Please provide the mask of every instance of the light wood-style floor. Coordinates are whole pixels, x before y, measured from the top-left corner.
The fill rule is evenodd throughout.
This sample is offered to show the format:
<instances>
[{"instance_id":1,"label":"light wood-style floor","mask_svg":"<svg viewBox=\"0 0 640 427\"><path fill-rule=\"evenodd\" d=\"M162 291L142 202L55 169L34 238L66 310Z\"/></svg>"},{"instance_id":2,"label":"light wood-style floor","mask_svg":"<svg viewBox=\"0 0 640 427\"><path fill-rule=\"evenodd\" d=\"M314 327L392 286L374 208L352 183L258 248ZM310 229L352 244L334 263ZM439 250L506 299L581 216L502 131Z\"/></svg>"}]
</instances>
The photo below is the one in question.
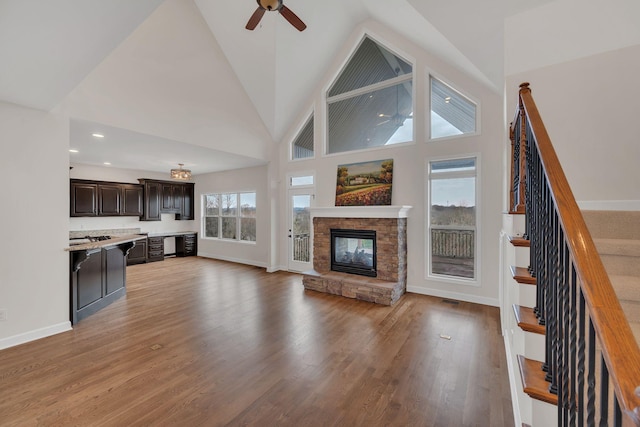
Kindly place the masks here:
<instances>
[{"instance_id":1,"label":"light wood-style floor","mask_svg":"<svg viewBox=\"0 0 640 427\"><path fill-rule=\"evenodd\" d=\"M75 326L73 331L0 351L0 426L10 426L310 426L514 426L503 342L500 334L499 309L407 293L393 308L302 289L301 276L282 272L267 274L263 269L207 259L192 257L168 259L162 262L128 267L128 295Z\"/></svg>"}]
</instances>

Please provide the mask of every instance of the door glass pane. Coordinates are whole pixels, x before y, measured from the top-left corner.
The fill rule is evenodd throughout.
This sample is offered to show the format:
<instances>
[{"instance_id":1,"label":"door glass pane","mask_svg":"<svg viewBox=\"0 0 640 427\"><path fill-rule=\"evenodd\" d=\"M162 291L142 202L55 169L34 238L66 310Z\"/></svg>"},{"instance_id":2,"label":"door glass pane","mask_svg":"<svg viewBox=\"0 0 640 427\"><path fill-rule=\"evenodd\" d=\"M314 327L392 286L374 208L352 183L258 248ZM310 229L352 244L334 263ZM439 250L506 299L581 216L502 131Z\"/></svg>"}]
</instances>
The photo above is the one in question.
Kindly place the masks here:
<instances>
[{"instance_id":1,"label":"door glass pane","mask_svg":"<svg viewBox=\"0 0 640 427\"><path fill-rule=\"evenodd\" d=\"M292 242L292 261L309 262L310 258L310 226L311 220L310 215L311 195L296 195L292 197L293 212L292 213L292 234L291 238Z\"/></svg>"}]
</instances>

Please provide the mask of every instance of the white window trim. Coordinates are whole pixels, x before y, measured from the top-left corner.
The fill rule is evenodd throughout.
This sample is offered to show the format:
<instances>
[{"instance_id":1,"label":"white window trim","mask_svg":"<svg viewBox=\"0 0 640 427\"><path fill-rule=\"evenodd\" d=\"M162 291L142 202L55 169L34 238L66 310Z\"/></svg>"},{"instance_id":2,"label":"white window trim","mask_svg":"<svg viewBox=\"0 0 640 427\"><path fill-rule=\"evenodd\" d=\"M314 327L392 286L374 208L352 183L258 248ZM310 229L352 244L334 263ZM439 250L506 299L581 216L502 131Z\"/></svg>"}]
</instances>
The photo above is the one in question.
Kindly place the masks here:
<instances>
[{"instance_id":1,"label":"white window trim","mask_svg":"<svg viewBox=\"0 0 640 427\"><path fill-rule=\"evenodd\" d=\"M247 190L245 191L222 191L205 193L201 195L201 216L202 220L200 225L201 229L201 238L205 240L229 242L245 244L256 245L258 237L256 232L256 241L241 240L241 219L245 217L241 217L240 195L248 193L254 194L256 198L256 227L257 229L258 217L258 193L254 190ZM216 195L220 197L225 194L235 194L236 198L237 212L235 216L226 216L221 214L222 203L222 199L220 199L220 204L218 208L218 225L219 233L222 234L222 218L236 218L236 234L237 238L233 239L221 237L211 237L206 235L206 219L213 216L206 216L206 196Z\"/></svg>"},{"instance_id":2,"label":"white window trim","mask_svg":"<svg viewBox=\"0 0 640 427\"><path fill-rule=\"evenodd\" d=\"M424 257L424 279L431 280L447 283L477 287L481 287L481 251L479 250L482 241L481 222L481 214L482 206L481 199L481 154L477 153L458 154L447 156L428 157L425 161L425 213L424 217L425 225L424 229L425 231L424 240L425 246ZM469 158L475 158L476 162L475 174L476 182L476 219L474 249L474 262L475 276L473 279L451 276L431 274L431 227L430 223L431 201L430 170L430 163L434 162L448 160L467 159ZM462 173L459 176L471 176ZM459 229L464 227L455 227Z\"/></svg>"}]
</instances>

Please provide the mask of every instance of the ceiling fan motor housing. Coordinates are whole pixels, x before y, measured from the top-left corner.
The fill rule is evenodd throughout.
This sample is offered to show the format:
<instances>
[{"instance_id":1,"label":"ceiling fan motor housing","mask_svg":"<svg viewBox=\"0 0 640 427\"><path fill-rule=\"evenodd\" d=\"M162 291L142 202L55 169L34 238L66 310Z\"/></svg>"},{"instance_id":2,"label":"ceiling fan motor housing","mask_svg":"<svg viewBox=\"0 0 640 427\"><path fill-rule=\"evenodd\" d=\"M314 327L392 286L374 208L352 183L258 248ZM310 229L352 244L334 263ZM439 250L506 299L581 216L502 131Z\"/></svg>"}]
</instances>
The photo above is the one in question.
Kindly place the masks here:
<instances>
[{"instance_id":1,"label":"ceiling fan motor housing","mask_svg":"<svg viewBox=\"0 0 640 427\"><path fill-rule=\"evenodd\" d=\"M279 10L281 8L283 0L256 0L259 5L259 6L266 10L273 11Z\"/></svg>"}]
</instances>

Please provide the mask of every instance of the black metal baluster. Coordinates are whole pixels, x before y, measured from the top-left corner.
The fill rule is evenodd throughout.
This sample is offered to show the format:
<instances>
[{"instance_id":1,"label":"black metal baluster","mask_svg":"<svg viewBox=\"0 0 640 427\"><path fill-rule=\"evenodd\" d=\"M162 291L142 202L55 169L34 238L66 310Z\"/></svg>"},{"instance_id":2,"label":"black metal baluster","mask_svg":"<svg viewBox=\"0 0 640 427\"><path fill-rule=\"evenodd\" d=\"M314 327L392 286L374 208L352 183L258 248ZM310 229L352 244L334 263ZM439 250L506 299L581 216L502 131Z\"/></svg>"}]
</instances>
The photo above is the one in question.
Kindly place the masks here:
<instances>
[{"instance_id":1,"label":"black metal baluster","mask_svg":"<svg viewBox=\"0 0 640 427\"><path fill-rule=\"evenodd\" d=\"M584 426L585 422L584 418L586 410L585 405L585 385L586 373L585 369L586 355L586 320L587 316L585 310L585 299L580 289L579 292L579 317L578 340L578 397L577 401L578 405L578 426Z\"/></svg>"},{"instance_id":2,"label":"black metal baluster","mask_svg":"<svg viewBox=\"0 0 640 427\"><path fill-rule=\"evenodd\" d=\"M595 375L596 357L595 330L591 320L588 316L588 350L587 361L588 365L587 386L587 426L595 426L596 404L596 390Z\"/></svg>"},{"instance_id":3,"label":"black metal baluster","mask_svg":"<svg viewBox=\"0 0 640 427\"><path fill-rule=\"evenodd\" d=\"M604 357L601 356L600 359L601 364L600 403L600 416L599 427L608 427L609 391L609 374L608 369L605 362Z\"/></svg>"},{"instance_id":4,"label":"black metal baluster","mask_svg":"<svg viewBox=\"0 0 640 427\"><path fill-rule=\"evenodd\" d=\"M578 384L579 373L577 369L578 341L578 329L577 320L578 316L577 297L577 289L578 287L576 271L569 259L568 248L567 249L567 270L570 277L570 301L571 309L570 322L569 345L570 363L568 367L569 387L568 393L567 408L569 412L568 426L575 426L577 421L576 416L577 404L576 400L578 399L576 388Z\"/></svg>"}]
</instances>

